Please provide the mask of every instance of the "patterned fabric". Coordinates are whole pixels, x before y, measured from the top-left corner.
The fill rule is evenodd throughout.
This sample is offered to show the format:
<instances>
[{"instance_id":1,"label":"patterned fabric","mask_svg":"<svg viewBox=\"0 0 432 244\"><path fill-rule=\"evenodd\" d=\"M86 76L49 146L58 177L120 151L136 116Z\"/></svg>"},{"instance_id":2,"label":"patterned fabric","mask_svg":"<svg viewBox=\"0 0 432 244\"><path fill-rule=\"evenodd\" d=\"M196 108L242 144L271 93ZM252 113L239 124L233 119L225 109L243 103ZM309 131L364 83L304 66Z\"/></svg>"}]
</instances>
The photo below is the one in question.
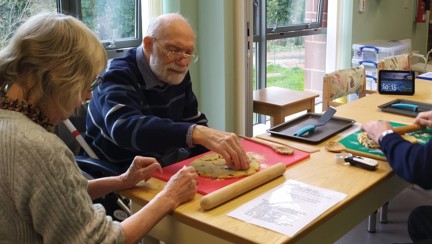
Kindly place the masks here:
<instances>
[{"instance_id":1,"label":"patterned fabric","mask_svg":"<svg viewBox=\"0 0 432 244\"><path fill-rule=\"evenodd\" d=\"M363 83L364 78L365 80L364 73L364 66L353 67L348 69L340 70L324 75L328 78L330 78L332 84L330 91L330 100L334 100L338 98L343 97L349 94L358 93L364 90Z\"/></svg>"},{"instance_id":2,"label":"patterned fabric","mask_svg":"<svg viewBox=\"0 0 432 244\"><path fill-rule=\"evenodd\" d=\"M398 55L384 59L380 62L380 69L385 70L410 70L409 54L403 54L402 55Z\"/></svg>"},{"instance_id":3,"label":"patterned fabric","mask_svg":"<svg viewBox=\"0 0 432 244\"><path fill-rule=\"evenodd\" d=\"M50 132L54 132L54 126L51 124L46 116L36 108L32 107L32 105L27 103L26 101L12 100L11 100L2 93L0 93L0 108L3 109L22 113L25 115L34 122L45 128L46 130Z\"/></svg>"}]
</instances>

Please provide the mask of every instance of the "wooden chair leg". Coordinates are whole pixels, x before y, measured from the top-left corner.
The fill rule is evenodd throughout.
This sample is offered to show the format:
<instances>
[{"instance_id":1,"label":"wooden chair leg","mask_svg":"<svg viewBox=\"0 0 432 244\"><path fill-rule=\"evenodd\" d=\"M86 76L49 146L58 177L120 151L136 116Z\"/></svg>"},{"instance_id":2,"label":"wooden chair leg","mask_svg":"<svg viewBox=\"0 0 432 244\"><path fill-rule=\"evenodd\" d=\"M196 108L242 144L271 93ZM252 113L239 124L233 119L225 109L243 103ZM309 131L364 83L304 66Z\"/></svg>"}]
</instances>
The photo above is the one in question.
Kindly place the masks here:
<instances>
[{"instance_id":1,"label":"wooden chair leg","mask_svg":"<svg viewBox=\"0 0 432 244\"><path fill-rule=\"evenodd\" d=\"M373 212L368 218L368 232L373 233L377 232L376 231L376 225L377 211Z\"/></svg>"}]
</instances>

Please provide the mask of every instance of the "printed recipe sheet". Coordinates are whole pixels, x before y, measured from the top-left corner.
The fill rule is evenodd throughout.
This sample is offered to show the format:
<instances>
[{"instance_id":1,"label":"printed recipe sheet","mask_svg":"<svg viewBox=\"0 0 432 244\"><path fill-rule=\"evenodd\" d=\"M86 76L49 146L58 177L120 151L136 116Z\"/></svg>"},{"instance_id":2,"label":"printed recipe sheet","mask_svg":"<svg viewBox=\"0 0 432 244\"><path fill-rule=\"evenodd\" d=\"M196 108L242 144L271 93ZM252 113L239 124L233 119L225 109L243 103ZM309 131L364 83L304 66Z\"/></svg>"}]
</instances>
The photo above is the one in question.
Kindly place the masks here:
<instances>
[{"instance_id":1,"label":"printed recipe sheet","mask_svg":"<svg viewBox=\"0 0 432 244\"><path fill-rule=\"evenodd\" d=\"M346 194L326 189L313 186L294 180L288 180L282 185L266 193L230 212L228 216L278 232L291 237L293 236L306 225L330 208L345 198Z\"/></svg>"}]
</instances>

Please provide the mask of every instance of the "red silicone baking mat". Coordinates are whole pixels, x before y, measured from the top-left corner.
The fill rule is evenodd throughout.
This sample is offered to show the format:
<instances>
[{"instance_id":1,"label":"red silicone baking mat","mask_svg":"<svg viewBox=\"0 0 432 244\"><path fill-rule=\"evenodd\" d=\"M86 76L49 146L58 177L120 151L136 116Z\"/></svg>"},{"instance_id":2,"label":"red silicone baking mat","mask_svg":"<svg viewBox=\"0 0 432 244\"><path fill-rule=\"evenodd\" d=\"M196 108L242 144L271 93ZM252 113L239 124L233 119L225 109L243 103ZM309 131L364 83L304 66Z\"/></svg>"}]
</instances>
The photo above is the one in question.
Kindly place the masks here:
<instances>
[{"instance_id":1,"label":"red silicone baking mat","mask_svg":"<svg viewBox=\"0 0 432 244\"><path fill-rule=\"evenodd\" d=\"M261 162L261 170L265 169L274 164L281 162L285 163L287 167L305 159L310 157L309 153L296 150L295 149L293 155L285 155L277 154L273 149L263 145L251 141L243 140L241 142L246 152L253 152L259 154L263 156L263 162ZM203 177L198 177L198 193L205 195L221 188L242 179L243 178L229 179L215 179ZM180 170L184 165L189 165L193 160L206 154L213 153L208 151L207 153L190 158L185 160L163 168L163 174L156 172L152 176L161 180L168 181L170 177Z\"/></svg>"}]
</instances>

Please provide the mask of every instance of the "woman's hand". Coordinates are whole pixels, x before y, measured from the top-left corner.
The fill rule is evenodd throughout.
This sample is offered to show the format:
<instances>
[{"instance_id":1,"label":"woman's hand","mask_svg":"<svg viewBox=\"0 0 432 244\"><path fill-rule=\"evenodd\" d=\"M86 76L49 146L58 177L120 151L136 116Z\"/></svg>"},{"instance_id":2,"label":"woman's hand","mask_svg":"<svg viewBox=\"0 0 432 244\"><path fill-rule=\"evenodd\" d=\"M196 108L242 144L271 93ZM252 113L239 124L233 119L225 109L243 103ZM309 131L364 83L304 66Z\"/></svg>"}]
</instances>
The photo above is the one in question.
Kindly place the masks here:
<instances>
[{"instance_id":1,"label":"woman's hand","mask_svg":"<svg viewBox=\"0 0 432 244\"><path fill-rule=\"evenodd\" d=\"M162 173L162 169L160 165L155 158L148 157L136 156L132 162L132 163L126 172L121 175L120 176L124 185L124 189L126 189L135 186L139 182L143 180L148 181L151 177L154 172L158 171Z\"/></svg>"},{"instance_id":2,"label":"woman's hand","mask_svg":"<svg viewBox=\"0 0 432 244\"><path fill-rule=\"evenodd\" d=\"M197 191L197 186L198 184L196 180L198 176L194 168L190 166L185 166L171 177L160 194L159 195L166 198L170 200L172 204L172 210L179 206L181 204L185 202L189 201L193 199Z\"/></svg>"}]
</instances>

